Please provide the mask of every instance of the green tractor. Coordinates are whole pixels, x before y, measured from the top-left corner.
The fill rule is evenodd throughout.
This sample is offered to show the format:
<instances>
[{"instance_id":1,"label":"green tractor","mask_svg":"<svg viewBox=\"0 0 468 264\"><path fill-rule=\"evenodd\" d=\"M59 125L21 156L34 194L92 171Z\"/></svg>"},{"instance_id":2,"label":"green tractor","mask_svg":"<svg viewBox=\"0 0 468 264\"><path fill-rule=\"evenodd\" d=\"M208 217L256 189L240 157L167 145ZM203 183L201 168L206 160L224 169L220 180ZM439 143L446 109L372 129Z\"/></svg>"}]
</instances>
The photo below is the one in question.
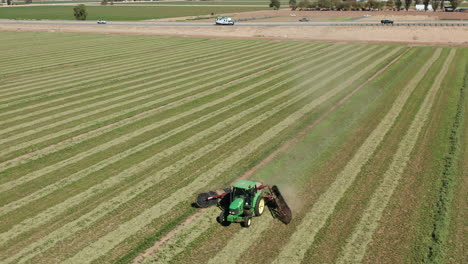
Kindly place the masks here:
<instances>
[{"instance_id":1,"label":"green tractor","mask_svg":"<svg viewBox=\"0 0 468 264\"><path fill-rule=\"evenodd\" d=\"M266 207L268 207L273 217L286 224L290 222L292 218L292 214L290 208L286 203L277 186L272 186L264 185L248 180L239 180L231 188L216 192L214 191L199 194L196 199L196 203L198 207L203 208L216 205L221 209L221 214L217 217L217 221L224 226L228 226L234 222L239 223L244 227L250 227L253 217L257 217L262 215Z\"/></svg>"}]
</instances>

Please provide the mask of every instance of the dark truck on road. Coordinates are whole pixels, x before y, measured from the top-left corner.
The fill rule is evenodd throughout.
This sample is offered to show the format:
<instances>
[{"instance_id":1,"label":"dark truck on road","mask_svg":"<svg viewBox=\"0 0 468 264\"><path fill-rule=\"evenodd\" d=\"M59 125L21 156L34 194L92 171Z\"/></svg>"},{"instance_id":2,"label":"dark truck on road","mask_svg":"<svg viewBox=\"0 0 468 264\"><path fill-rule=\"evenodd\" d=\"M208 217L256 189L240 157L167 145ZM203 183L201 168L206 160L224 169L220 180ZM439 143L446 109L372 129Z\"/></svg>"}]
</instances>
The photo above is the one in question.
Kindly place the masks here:
<instances>
[{"instance_id":1,"label":"dark truck on road","mask_svg":"<svg viewBox=\"0 0 468 264\"><path fill-rule=\"evenodd\" d=\"M393 26L394 21L392 20L387 19L383 19L382 21L381 19L381 24L392 24Z\"/></svg>"}]
</instances>

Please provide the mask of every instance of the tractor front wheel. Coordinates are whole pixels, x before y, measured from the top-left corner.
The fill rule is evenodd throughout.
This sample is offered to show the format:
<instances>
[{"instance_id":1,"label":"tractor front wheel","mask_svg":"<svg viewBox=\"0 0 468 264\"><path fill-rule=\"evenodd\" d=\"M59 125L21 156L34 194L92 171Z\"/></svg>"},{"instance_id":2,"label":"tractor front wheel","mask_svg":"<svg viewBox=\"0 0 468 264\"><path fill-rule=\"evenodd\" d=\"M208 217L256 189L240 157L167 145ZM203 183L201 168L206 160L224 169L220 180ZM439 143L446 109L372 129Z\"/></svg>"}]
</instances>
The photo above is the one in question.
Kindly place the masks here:
<instances>
[{"instance_id":1,"label":"tractor front wheel","mask_svg":"<svg viewBox=\"0 0 468 264\"><path fill-rule=\"evenodd\" d=\"M265 198L263 197L259 197L257 200L255 207L255 215L257 216L261 216L263 214L265 207Z\"/></svg>"},{"instance_id":2,"label":"tractor front wheel","mask_svg":"<svg viewBox=\"0 0 468 264\"><path fill-rule=\"evenodd\" d=\"M241 222L242 227L243 227L247 228L251 226L252 221L252 217L246 217L243 222Z\"/></svg>"},{"instance_id":3,"label":"tractor front wheel","mask_svg":"<svg viewBox=\"0 0 468 264\"><path fill-rule=\"evenodd\" d=\"M232 223L226 220L226 217L223 210L217 218L216 217L217 222L223 226L228 226Z\"/></svg>"}]
</instances>

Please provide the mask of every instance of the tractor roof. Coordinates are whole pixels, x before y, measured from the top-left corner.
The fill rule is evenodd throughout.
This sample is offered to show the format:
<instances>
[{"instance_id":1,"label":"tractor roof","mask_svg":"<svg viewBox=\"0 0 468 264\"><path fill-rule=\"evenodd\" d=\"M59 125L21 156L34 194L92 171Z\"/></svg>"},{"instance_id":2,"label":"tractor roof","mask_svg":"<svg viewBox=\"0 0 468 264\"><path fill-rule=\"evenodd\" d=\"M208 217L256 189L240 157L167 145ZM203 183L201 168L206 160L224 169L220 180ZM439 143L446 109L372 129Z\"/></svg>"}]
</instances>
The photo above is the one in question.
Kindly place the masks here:
<instances>
[{"instance_id":1,"label":"tractor roof","mask_svg":"<svg viewBox=\"0 0 468 264\"><path fill-rule=\"evenodd\" d=\"M252 181L246 180L239 180L232 186L236 188L247 189L255 188L256 187L256 183Z\"/></svg>"}]
</instances>

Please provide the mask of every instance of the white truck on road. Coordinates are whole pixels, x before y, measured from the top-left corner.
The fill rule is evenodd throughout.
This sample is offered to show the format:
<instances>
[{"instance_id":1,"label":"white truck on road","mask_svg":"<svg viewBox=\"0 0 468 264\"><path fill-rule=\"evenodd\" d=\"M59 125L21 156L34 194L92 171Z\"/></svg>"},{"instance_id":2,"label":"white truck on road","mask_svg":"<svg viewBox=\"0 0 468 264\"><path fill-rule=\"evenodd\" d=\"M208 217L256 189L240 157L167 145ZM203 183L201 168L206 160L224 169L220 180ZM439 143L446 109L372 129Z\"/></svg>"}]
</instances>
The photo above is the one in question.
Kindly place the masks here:
<instances>
[{"instance_id":1,"label":"white truck on road","mask_svg":"<svg viewBox=\"0 0 468 264\"><path fill-rule=\"evenodd\" d=\"M234 21L229 17L217 17L216 20L216 25L234 25Z\"/></svg>"}]
</instances>

